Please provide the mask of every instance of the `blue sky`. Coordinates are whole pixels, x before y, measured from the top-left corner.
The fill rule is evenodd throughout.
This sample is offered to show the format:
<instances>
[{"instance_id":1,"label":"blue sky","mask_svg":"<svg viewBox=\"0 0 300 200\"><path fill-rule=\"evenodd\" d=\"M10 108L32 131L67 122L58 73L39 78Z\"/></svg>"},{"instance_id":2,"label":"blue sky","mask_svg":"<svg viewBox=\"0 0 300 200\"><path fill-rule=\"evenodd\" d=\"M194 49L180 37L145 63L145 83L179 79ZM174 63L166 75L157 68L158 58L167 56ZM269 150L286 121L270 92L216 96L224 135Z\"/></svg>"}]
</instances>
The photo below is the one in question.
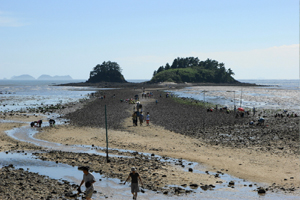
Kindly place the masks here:
<instances>
[{"instance_id":1,"label":"blue sky","mask_svg":"<svg viewBox=\"0 0 300 200\"><path fill-rule=\"evenodd\" d=\"M91 0L87 1L69 0L53 0L49 1L29 0L23 1L9 0L0 0L0 78L10 78L15 75L30 74L36 78L43 74L56 75L69 75L76 79L88 79L89 73L96 64L110 60L118 63L122 68L125 79L150 79L154 71L160 66L172 61L177 57L197 57L201 60L212 59L225 63L225 68L231 68L235 73L234 79L299 79L299 1L293 0L170 0Z\"/></svg>"}]
</instances>

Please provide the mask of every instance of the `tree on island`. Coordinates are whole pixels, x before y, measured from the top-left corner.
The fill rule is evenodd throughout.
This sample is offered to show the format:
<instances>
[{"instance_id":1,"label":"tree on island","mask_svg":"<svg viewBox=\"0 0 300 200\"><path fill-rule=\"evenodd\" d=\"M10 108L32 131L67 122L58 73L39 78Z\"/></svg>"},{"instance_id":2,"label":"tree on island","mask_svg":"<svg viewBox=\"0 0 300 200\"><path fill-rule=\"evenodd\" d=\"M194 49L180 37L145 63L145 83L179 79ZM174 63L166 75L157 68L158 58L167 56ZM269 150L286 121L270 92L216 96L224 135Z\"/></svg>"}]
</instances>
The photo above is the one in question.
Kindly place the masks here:
<instances>
[{"instance_id":1,"label":"tree on island","mask_svg":"<svg viewBox=\"0 0 300 200\"><path fill-rule=\"evenodd\" d=\"M90 73L90 77L87 82L89 83L106 82L126 82L123 75L121 74L122 70L119 65L115 62L108 61L106 62L104 61L101 65L99 64L96 65Z\"/></svg>"},{"instance_id":2,"label":"tree on island","mask_svg":"<svg viewBox=\"0 0 300 200\"><path fill-rule=\"evenodd\" d=\"M238 82L232 77L234 74L230 68L227 70L224 63L220 63L215 60L208 59L204 61L200 61L198 57L193 57L181 58L176 58L170 66L168 62L165 66L161 66L156 70L154 71L153 76L150 82L162 82L166 81L171 82L201 82L222 83L231 83Z\"/></svg>"}]
</instances>

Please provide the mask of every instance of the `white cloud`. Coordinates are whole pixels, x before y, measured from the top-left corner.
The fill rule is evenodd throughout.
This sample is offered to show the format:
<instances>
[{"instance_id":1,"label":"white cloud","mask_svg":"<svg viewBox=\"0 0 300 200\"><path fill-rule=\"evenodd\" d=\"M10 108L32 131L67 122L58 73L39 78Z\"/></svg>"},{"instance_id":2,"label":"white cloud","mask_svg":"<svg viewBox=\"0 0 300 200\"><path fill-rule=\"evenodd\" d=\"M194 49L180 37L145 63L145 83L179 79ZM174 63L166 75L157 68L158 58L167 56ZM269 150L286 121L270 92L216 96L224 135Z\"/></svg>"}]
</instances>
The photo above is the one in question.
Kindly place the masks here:
<instances>
[{"instance_id":1,"label":"white cloud","mask_svg":"<svg viewBox=\"0 0 300 200\"><path fill-rule=\"evenodd\" d=\"M0 11L0 27L19 27L27 25L28 24L26 24L19 19L6 12Z\"/></svg>"},{"instance_id":2,"label":"white cloud","mask_svg":"<svg viewBox=\"0 0 300 200\"><path fill-rule=\"evenodd\" d=\"M226 68L231 68L235 73L235 78L240 79L254 79L258 78L275 79L299 79L299 44L290 45L276 46L264 49L256 49L247 51L233 52L235 51L219 52L193 52L191 56L199 57L199 59L204 60L208 58L212 59L225 63Z\"/></svg>"}]
</instances>

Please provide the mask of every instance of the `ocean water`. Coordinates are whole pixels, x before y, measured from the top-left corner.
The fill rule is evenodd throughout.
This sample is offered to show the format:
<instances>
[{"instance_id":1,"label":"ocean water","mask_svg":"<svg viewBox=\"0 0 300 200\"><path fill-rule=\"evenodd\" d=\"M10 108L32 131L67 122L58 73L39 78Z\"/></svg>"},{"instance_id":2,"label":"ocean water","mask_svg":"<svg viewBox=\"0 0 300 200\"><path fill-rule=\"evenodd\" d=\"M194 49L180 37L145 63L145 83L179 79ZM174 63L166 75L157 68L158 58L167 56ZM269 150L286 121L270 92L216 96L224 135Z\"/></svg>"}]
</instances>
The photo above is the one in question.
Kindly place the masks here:
<instances>
[{"instance_id":1,"label":"ocean water","mask_svg":"<svg viewBox=\"0 0 300 200\"><path fill-rule=\"evenodd\" d=\"M0 112L25 110L28 108L42 107L46 105L65 104L63 103L74 102L78 101L81 99L88 98L88 94L98 89L94 89L96 88L76 87L54 86L52 85L74 82L81 82L84 80L60 81L37 81L39 80L31 81L26 81L4 80L0 80Z\"/></svg>"},{"instance_id":2,"label":"ocean water","mask_svg":"<svg viewBox=\"0 0 300 200\"><path fill-rule=\"evenodd\" d=\"M254 83L261 86L257 87L253 86L204 86L186 87L186 88L173 91L171 92L180 97L186 97L193 98L198 100L207 102L221 106L226 106L233 110L234 106L238 107L242 107L249 110L253 108L260 109L287 110L290 112L300 112L300 103L299 80L291 79L293 80L258 80L252 79L250 80L238 80L241 82L250 83Z\"/></svg>"},{"instance_id":3,"label":"ocean water","mask_svg":"<svg viewBox=\"0 0 300 200\"><path fill-rule=\"evenodd\" d=\"M283 89L292 90L299 90L300 84L300 80L298 79L240 79L242 80L238 80L238 81L246 83L253 83L258 85L262 85L270 87L275 87Z\"/></svg>"},{"instance_id":4,"label":"ocean water","mask_svg":"<svg viewBox=\"0 0 300 200\"><path fill-rule=\"evenodd\" d=\"M223 86L204 86L188 87L183 89L172 91L172 93L181 97L191 97L198 100L207 102L231 108L235 106L250 109L254 108L263 109L288 110L292 112L300 112L300 96L299 87L300 81L295 79L289 80L266 80L248 79L246 80L238 80L241 82L254 83L262 86L259 87ZM83 82L86 80L50 81L22 81L0 80L0 112L25 109L29 107L39 107L45 105L58 104L62 104L70 102L75 102L81 99L88 98L88 94L100 89L95 88L85 87L53 86L56 84L75 82ZM128 80L135 83L146 81L147 80Z\"/></svg>"}]
</instances>

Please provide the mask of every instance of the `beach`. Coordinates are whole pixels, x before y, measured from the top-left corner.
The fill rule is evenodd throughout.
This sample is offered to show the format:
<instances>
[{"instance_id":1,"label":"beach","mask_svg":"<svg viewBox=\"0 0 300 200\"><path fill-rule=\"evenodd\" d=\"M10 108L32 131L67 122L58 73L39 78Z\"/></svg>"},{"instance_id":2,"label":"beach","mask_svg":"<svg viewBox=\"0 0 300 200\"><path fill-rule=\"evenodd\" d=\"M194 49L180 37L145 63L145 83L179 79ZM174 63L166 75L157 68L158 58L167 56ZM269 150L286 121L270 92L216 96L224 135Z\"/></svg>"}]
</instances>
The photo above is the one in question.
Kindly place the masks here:
<instances>
[{"instance_id":1,"label":"beach","mask_svg":"<svg viewBox=\"0 0 300 200\"><path fill-rule=\"evenodd\" d=\"M205 141L203 139L170 131L161 126L154 124L148 127L144 124L143 126L133 127L131 117L127 117L122 124L122 131L116 131L110 130L109 135L109 144L110 148L127 149L140 152L145 152L157 154L168 157L179 158L201 163L208 167L213 171L227 170L234 175L249 180L271 184L275 183L280 186L299 187L299 180L297 176L299 171L297 140L293 144L294 148L290 148L286 142L279 141L275 144L270 145L269 150L265 149L265 143L272 142L267 139L262 139L259 144L247 145L237 147L233 146L222 145L220 138L213 138L214 141L219 140L220 145L210 144L210 140ZM81 144L101 146L105 146L105 128L75 127L69 126L60 128L54 131L50 129L37 135L38 138L65 144ZM150 110L155 111L148 104L155 104L154 99L140 99L140 103ZM283 119L281 126L287 126L291 125L297 128L298 118L290 119L291 123L285 124ZM281 121L274 121L271 119L266 126L273 126ZM232 145L237 145L238 141L231 140ZM242 125L245 130L249 129L249 125ZM262 127L253 127L253 129L258 128L257 131L261 131ZM229 130L223 130L222 134L226 134ZM280 151L281 144L284 149ZM151 115L154 119L157 115ZM152 121L158 121L156 118ZM297 134L294 139L297 139Z\"/></svg>"},{"instance_id":2,"label":"beach","mask_svg":"<svg viewBox=\"0 0 300 200\"><path fill-rule=\"evenodd\" d=\"M61 144L65 146L78 145L86 145L93 149L99 147L96 151L105 152L102 147L106 146L106 135L104 119L104 105L107 105L108 113L108 140L110 149L109 153L124 156L133 156L134 158L121 158L111 157L111 163L106 163L103 156L90 157L85 153L63 152L56 151L36 152L43 148L7 137L4 131L23 126L24 124L15 122L20 121L28 123L38 117L24 115L4 117L14 123L1 123L1 151L18 150L30 150L37 151L33 154L41 159L77 166L89 164L92 170L96 172L101 171L106 177L117 178L122 182L127 175L132 165L138 165L148 190L161 192L170 195L179 195L183 192L187 196L192 191L189 187L184 190L184 185L189 186L195 184L203 189L213 188L220 185L229 185L228 180L221 179L223 173L258 184L268 193L285 192L298 196L300 184L299 175L299 120L295 117L290 117L274 118L275 113L283 111L269 109L265 110L259 109L255 116L251 115L236 119L234 115L218 112L208 113L198 106L178 104L170 98L165 98L165 90L171 87L161 88L146 88L155 95L151 98L140 98L140 102L143 106L143 112L150 112L150 126L133 126L131 116L134 105L119 101L129 98L133 98L135 94L141 95L142 90L133 88L118 90L111 90L105 91L106 98L101 100L100 95L85 101L66 105L64 109L55 110L63 118L70 119L70 123L63 123L54 127L45 126L38 130L35 138ZM256 122L260 115L265 118L265 126L249 125L252 120ZM174 159L177 164L173 164L155 159L155 156ZM183 168L181 160L186 160L191 163L199 163L193 167L193 171L189 171L188 163ZM204 170L208 173L195 173L196 170ZM99 162L87 162L94 160L99 160ZM166 188L165 185L175 185ZM181 193L178 187L183 188ZM44 122L47 123L47 116ZM187 101L197 101L191 99Z\"/></svg>"}]
</instances>

